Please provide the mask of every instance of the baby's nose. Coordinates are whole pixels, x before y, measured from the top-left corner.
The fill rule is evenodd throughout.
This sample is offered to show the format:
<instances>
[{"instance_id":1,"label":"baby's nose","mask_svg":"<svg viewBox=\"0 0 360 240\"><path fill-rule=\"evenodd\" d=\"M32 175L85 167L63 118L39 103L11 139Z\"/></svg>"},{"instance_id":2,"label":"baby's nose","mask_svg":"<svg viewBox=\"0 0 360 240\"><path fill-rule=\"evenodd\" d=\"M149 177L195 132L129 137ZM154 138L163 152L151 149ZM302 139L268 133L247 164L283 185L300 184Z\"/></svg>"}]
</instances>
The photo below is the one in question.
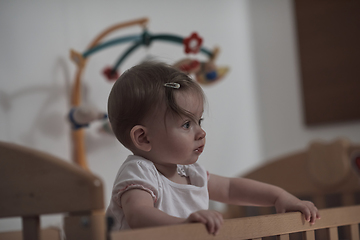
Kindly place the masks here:
<instances>
[{"instance_id":1,"label":"baby's nose","mask_svg":"<svg viewBox=\"0 0 360 240\"><path fill-rule=\"evenodd\" d=\"M205 138L206 134L206 132L201 128L200 127L198 134L197 133L197 138L195 139L200 140L204 138Z\"/></svg>"}]
</instances>

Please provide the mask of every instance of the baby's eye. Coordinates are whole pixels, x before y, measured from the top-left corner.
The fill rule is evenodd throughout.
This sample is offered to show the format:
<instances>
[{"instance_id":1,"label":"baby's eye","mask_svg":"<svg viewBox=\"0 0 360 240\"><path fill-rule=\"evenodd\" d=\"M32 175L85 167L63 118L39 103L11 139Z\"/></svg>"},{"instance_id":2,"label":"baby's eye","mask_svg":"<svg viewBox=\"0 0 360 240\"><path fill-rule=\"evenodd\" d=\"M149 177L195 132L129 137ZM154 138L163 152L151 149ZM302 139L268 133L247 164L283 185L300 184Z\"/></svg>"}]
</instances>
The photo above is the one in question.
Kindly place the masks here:
<instances>
[{"instance_id":1,"label":"baby's eye","mask_svg":"<svg viewBox=\"0 0 360 240\"><path fill-rule=\"evenodd\" d=\"M185 129L189 129L190 127L190 121L187 122L182 125L182 127Z\"/></svg>"},{"instance_id":2,"label":"baby's eye","mask_svg":"<svg viewBox=\"0 0 360 240\"><path fill-rule=\"evenodd\" d=\"M198 121L199 126L201 126L204 119L203 118L199 119L199 123Z\"/></svg>"}]
</instances>

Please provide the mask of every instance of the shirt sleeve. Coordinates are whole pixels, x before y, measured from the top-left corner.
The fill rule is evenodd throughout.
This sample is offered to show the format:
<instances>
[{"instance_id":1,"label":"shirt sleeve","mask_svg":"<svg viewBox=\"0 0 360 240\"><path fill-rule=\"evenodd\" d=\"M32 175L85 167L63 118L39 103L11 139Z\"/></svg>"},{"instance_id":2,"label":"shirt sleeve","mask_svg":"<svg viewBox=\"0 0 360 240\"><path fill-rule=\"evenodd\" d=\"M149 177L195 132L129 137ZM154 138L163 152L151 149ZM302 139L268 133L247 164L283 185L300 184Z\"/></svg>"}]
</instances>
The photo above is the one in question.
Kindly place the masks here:
<instances>
[{"instance_id":1,"label":"shirt sleeve","mask_svg":"<svg viewBox=\"0 0 360 240\"><path fill-rule=\"evenodd\" d=\"M117 204L121 207L121 196L126 192L133 189L138 189L143 190L149 193L153 199L155 205L158 198L158 190L159 185L157 176L158 174L155 167L151 162L147 162L142 160L132 160L123 165L120 170L117 176L114 186L112 196Z\"/></svg>"}]
</instances>

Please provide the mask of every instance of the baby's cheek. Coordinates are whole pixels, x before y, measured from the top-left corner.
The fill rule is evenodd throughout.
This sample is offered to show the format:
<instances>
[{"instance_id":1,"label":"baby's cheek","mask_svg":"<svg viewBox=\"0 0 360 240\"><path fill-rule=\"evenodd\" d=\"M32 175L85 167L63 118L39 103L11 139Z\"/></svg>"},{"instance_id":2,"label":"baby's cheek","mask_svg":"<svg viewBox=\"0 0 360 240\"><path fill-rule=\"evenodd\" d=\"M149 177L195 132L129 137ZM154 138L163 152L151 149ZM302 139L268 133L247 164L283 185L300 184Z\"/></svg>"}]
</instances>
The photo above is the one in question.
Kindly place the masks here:
<instances>
[{"instance_id":1,"label":"baby's cheek","mask_svg":"<svg viewBox=\"0 0 360 240\"><path fill-rule=\"evenodd\" d=\"M173 152L177 154L179 154L183 153L187 150L189 144L188 143L186 140L179 138L175 138L177 139L174 139L170 142L169 143Z\"/></svg>"}]
</instances>

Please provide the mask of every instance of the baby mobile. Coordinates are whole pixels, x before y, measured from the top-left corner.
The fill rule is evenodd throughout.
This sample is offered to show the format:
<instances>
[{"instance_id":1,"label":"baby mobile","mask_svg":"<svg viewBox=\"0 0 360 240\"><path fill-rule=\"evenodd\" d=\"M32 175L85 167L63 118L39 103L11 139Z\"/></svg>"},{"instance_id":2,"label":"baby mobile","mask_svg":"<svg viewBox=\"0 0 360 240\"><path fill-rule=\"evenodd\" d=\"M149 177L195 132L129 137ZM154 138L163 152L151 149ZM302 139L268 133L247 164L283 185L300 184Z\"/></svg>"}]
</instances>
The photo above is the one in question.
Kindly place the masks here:
<instances>
[{"instance_id":1,"label":"baby mobile","mask_svg":"<svg viewBox=\"0 0 360 240\"><path fill-rule=\"evenodd\" d=\"M83 168L89 170L86 158L85 150L84 129L92 122L108 118L105 112L100 112L96 109L85 104L81 104L81 79L85 69L86 64L90 56L108 47L128 42L133 42L119 58L113 66L104 68L103 73L106 79L115 81L120 75L119 71L120 66L129 55L141 46L149 47L153 41L164 41L176 43L184 46L184 50L186 54L193 53L193 54L202 53L208 57L208 61L201 61L194 59L186 58L176 62L173 66L186 73L194 75L197 82L202 85L208 85L216 83L224 77L229 69L226 67L216 67L215 61L219 53L219 48L214 48L212 51L202 46L203 39L195 32L186 38L170 34L151 34L147 29L147 24L149 20L147 18L137 19L137 20L120 23L106 29L102 32L94 39L82 54L70 49L70 56L77 68L73 86L72 87L71 103L72 107L69 112L68 117L72 127L73 158L73 162ZM133 26L138 25L142 27L142 33L133 35L125 36L106 41L102 41L106 36L115 31L127 27Z\"/></svg>"}]
</instances>

